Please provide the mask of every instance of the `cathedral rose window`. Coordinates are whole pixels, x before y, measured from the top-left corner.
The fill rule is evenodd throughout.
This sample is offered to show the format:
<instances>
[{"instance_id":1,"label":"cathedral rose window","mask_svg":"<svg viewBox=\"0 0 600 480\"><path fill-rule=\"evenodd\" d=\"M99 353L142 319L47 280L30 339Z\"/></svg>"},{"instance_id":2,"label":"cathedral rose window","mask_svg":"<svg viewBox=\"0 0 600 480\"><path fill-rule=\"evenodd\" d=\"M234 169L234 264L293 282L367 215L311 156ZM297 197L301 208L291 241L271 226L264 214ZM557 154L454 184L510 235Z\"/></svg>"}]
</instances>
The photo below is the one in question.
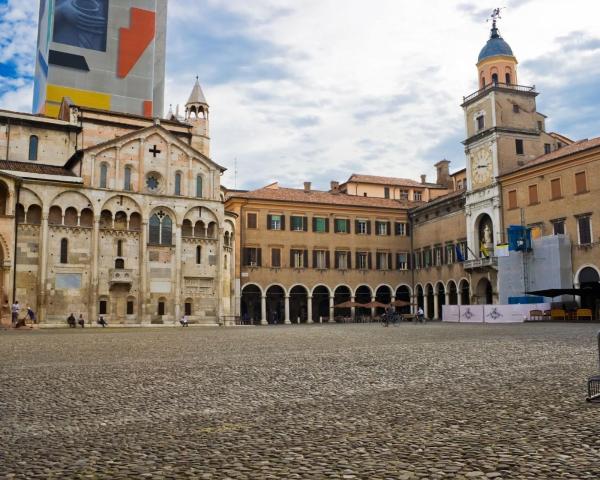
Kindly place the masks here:
<instances>
[{"instance_id":1,"label":"cathedral rose window","mask_svg":"<svg viewBox=\"0 0 600 480\"><path fill-rule=\"evenodd\" d=\"M156 176L151 175L146 179L147 187L151 190L157 190L159 186L159 181L156 177Z\"/></svg>"}]
</instances>

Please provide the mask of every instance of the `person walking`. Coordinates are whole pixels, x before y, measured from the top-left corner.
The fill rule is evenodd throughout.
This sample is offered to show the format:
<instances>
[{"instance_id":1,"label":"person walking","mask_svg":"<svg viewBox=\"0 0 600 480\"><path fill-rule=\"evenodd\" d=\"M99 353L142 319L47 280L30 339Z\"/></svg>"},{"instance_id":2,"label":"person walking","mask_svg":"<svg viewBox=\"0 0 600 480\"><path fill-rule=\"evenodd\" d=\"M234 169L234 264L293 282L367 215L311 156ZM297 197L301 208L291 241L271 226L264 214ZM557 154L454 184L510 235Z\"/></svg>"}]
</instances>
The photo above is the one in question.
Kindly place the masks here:
<instances>
[{"instance_id":1,"label":"person walking","mask_svg":"<svg viewBox=\"0 0 600 480\"><path fill-rule=\"evenodd\" d=\"M73 313L71 313L67 319L68 324L70 328L76 328L76 321L75 317Z\"/></svg>"},{"instance_id":2,"label":"person walking","mask_svg":"<svg viewBox=\"0 0 600 480\"><path fill-rule=\"evenodd\" d=\"M16 327L18 323L18 318L20 310L20 306L18 301L14 300L16 301L12 304L11 311L12 323L13 327Z\"/></svg>"},{"instance_id":3,"label":"person walking","mask_svg":"<svg viewBox=\"0 0 600 480\"><path fill-rule=\"evenodd\" d=\"M34 312L31 306L27 306L27 310L26 319L29 319L32 323L32 324L36 322L36 317Z\"/></svg>"},{"instance_id":4,"label":"person walking","mask_svg":"<svg viewBox=\"0 0 600 480\"><path fill-rule=\"evenodd\" d=\"M84 328L85 322L82 314L80 314L78 321L78 324L82 327L80 328Z\"/></svg>"}]
</instances>

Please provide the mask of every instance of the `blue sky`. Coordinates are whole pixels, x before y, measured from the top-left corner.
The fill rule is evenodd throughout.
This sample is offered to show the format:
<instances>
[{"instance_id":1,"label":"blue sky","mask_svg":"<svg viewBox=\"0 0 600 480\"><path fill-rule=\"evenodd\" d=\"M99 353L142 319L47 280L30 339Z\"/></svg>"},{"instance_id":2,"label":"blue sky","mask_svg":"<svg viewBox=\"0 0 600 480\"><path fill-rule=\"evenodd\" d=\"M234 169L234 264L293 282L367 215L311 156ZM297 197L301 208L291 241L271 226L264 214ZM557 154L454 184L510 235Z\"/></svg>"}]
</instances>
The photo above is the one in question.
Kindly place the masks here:
<instances>
[{"instance_id":1,"label":"blue sky","mask_svg":"<svg viewBox=\"0 0 600 480\"><path fill-rule=\"evenodd\" d=\"M326 188L331 180L343 180L354 172L417 178L422 173L434 176L432 164L444 157L452 161L452 169L464 167L462 97L477 89L475 61L490 32L486 17L497 4L473 0L412 2L392 0L301 0L169 0L166 106L184 104L198 74L211 109L212 159L229 168L223 181L229 187L253 188L278 180L285 186L301 186L303 181L312 181L317 188ZM519 60L519 82L538 87L538 110L549 116L548 128L576 139L600 136L600 34L596 24L600 14L600 3L587 0L505 0L500 29ZM38 9L36 1L0 0L0 108L30 111Z\"/></svg>"}]
</instances>

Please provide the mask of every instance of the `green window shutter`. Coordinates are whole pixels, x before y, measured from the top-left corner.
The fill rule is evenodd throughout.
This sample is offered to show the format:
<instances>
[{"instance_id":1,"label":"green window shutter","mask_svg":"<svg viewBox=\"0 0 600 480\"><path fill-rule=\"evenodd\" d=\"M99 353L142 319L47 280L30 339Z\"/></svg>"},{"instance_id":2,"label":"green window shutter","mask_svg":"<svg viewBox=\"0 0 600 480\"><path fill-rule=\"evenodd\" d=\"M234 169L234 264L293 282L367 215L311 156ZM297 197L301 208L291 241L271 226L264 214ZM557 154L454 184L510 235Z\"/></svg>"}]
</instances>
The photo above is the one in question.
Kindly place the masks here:
<instances>
[{"instance_id":1,"label":"green window shutter","mask_svg":"<svg viewBox=\"0 0 600 480\"><path fill-rule=\"evenodd\" d=\"M285 230L286 228L286 219L285 215L281 215L280 219L281 223L281 230Z\"/></svg>"},{"instance_id":2,"label":"green window shutter","mask_svg":"<svg viewBox=\"0 0 600 480\"><path fill-rule=\"evenodd\" d=\"M315 232L317 231L317 218L313 217L312 220L312 231Z\"/></svg>"},{"instance_id":3,"label":"green window shutter","mask_svg":"<svg viewBox=\"0 0 600 480\"><path fill-rule=\"evenodd\" d=\"M388 253L388 269L391 270L393 269L392 262L392 254L390 253Z\"/></svg>"},{"instance_id":4,"label":"green window shutter","mask_svg":"<svg viewBox=\"0 0 600 480\"><path fill-rule=\"evenodd\" d=\"M329 233L329 219L325 219L325 232L328 233Z\"/></svg>"},{"instance_id":5,"label":"green window shutter","mask_svg":"<svg viewBox=\"0 0 600 480\"><path fill-rule=\"evenodd\" d=\"M352 269L352 256L350 251L348 251L347 254L347 267L348 269Z\"/></svg>"},{"instance_id":6,"label":"green window shutter","mask_svg":"<svg viewBox=\"0 0 600 480\"><path fill-rule=\"evenodd\" d=\"M269 215L267 215L267 229L270 230L272 229L272 217L269 213Z\"/></svg>"},{"instance_id":7,"label":"green window shutter","mask_svg":"<svg viewBox=\"0 0 600 480\"><path fill-rule=\"evenodd\" d=\"M295 267L294 262L294 258L295 250L290 249L290 262L289 266L290 268L294 268Z\"/></svg>"},{"instance_id":8,"label":"green window shutter","mask_svg":"<svg viewBox=\"0 0 600 480\"><path fill-rule=\"evenodd\" d=\"M302 217L302 228L304 232L308 231L308 217Z\"/></svg>"},{"instance_id":9,"label":"green window shutter","mask_svg":"<svg viewBox=\"0 0 600 480\"><path fill-rule=\"evenodd\" d=\"M326 265L325 265L328 270L330 267L330 251L328 250L325 255L326 259Z\"/></svg>"},{"instance_id":10,"label":"green window shutter","mask_svg":"<svg viewBox=\"0 0 600 480\"><path fill-rule=\"evenodd\" d=\"M390 236L391 234L391 223L389 220L387 223L387 235Z\"/></svg>"},{"instance_id":11,"label":"green window shutter","mask_svg":"<svg viewBox=\"0 0 600 480\"><path fill-rule=\"evenodd\" d=\"M359 221L357 220L355 220L355 234L358 234L360 230L359 229Z\"/></svg>"},{"instance_id":12,"label":"green window shutter","mask_svg":"<svg viewBox=\"0 0 600 480\"><path fill-rule=\"evenodd\" d=\"M304 250L304 263L303 267L306 268L308 268L308 250Z\"/></svg>"},{"instance_id":13,"label":"green window shutter","mask_svg":"<svg viewBox=\"0 0 600 480\"><path fill-rule=\"evenodd\" d=\"M368 269L371 270L372 268L372 253L370 252L369 251L367 256L368 258Z\"/></svg>"},{"instance_id":14,"label":"green window shutter","mask_svg":"<svg viewBox=\"0 0 600 480\"><path fill-rule=\"evenodd\" d=\"M371 235L371 221L369 220L366 221L367 230L367 234L370 235Z\"/></svg>"},{"instance_id":15,"label":"green window shutter","mask_svg":"<svg viewBox=\"0 0 600 480\"><path fill-rule=\"evenodd\" d=\"M257 266L261 267L262 265L262 261L261 248L257 248Z\"/></svg>"},{"instance_id":16,"label":"green window shutter","mask_svg":"<svg viewBox=\"0 0 600 480\"><path fill-rule=\"evenodd\" d=\"M312 268L317 268L317 251L315 250L313 250L312 255Z\"/></svg>"}]
</instances>

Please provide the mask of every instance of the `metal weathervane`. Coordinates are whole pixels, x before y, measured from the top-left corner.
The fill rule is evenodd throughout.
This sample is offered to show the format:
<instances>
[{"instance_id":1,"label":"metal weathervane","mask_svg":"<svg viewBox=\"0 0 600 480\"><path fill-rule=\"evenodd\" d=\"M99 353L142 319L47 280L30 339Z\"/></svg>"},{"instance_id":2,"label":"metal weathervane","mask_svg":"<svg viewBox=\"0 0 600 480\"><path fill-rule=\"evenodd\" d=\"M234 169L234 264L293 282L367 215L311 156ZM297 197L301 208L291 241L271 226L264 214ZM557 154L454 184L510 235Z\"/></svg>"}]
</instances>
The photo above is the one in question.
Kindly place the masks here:
<instances>
[{"instance_id":1,"label":"metal weathervane","mask_svg":"<svg viewBox=\"0 0 600 480\"><path fill-rule=\"evenodd\" d=\"M507 7L497 7L499 8L495 8L490 16L486 21L487 23L490 19L493 21L493 25L495 26L497 21L498 20L502 18L501 15L501 11L505 9Z\"/></svg>"}]
</instances>

